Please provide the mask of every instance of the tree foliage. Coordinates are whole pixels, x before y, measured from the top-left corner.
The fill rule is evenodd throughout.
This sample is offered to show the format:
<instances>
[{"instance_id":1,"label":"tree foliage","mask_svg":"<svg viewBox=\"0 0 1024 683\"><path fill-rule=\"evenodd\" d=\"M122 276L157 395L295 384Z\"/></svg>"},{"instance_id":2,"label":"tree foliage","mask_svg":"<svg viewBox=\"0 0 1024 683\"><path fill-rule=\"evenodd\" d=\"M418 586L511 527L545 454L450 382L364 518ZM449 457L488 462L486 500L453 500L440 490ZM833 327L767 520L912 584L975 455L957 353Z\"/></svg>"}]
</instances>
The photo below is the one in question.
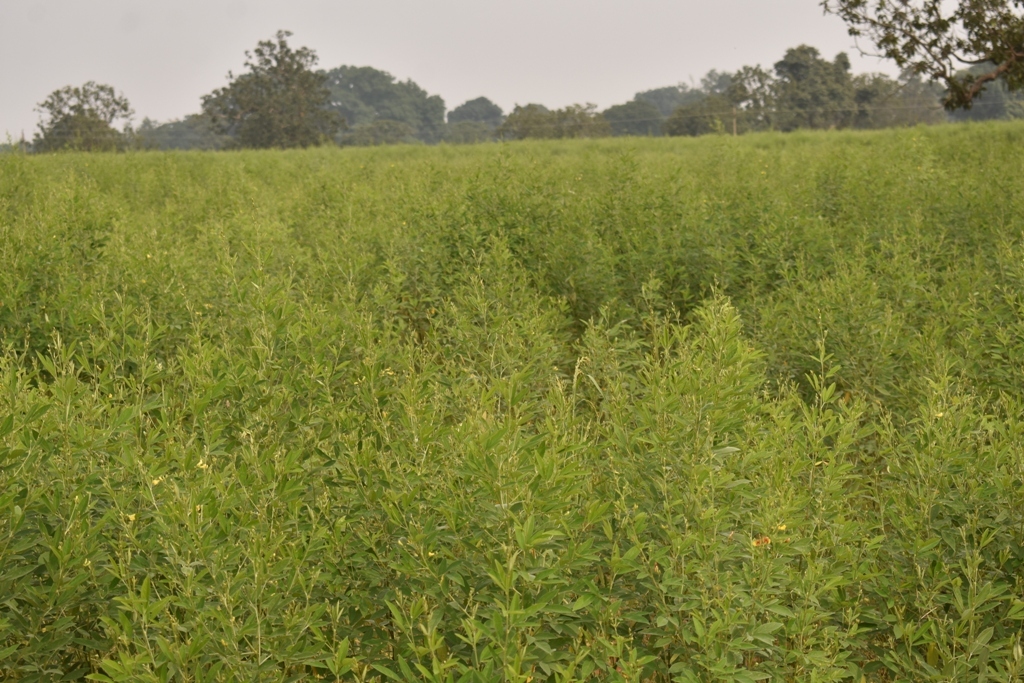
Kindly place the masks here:
<instances>
[{"instance_id":1,"label":"tree foliage","mask_svg":"<svg viewBox=\"0 0 1024 683\"><path fill-rule=\"evenodd\" d=\"M146 118L135 133L135 141L137 146L143 149L158 149L162 150L181 149L192 149L211 150L222 149L230 145L232 141L230 137L217 133L208 117L201 115L188 115L184 119L170 121L161 124Z\"/></svg>"},{"instance_id":2,"label":"tree foliage","mask_svg":"<svg viewBox=\"0 0 1024 683\"><path fill-rule=\"evenodd\" d=\"M974 101L971 108L954 110L949 115L952 120L959 121L1003 120L1024 118L1024 90L1011 91L1007 86L1006 82L1001 79L990 83L985 87L985 91ZM984 73L991 69L991 64L974 65L970 70L978 74Z\"/></svg>"},{"instance_id":3,"label":"tree foliage","mask_svg":"<svg viewBox=\"0 0 1024 683\"><path fill-rule=\"evenodd\" d=\"M291 32L279 30L273 40L261 41L252 53L246 52L248 72L235 77L229 72L230 84L203 97L203 111L209 118L216 132L231 136L238 146L254 148L282 148L314 146L330 140L344 124L344 120L327 108L331 94L325 86L326 76L313 70L318 58L312 49L304 47L293 49L286 43Z\"/></svg>"},{"instance_id":4,"label":"tree foliage","mask_svg":"<svg viewBox=\"0 0 1024 683\"><path fill-rule=\"evenodd\" d=\"M665 122L664 127L666 133L671 136L697 136L706 134L732 132L734 119L738 115L734 107L727 97L717 94L711 94L697 101L678 107Z\"/></svg>"},{"instance_id":5,"label":"tree foliage","mask_svg":"<svg viewBox=\"0 0 1024 683\"><path fill-rule=\"evenodd\" d=\"M960 0L954 3L942 0L823 0L822 7L846 20L851 35L868 39L887 57L894 60L900 67L943 83L947 90L944 102L948 109L969 108L990 83L1001 79L1011 91L1024 88L1024 0ZM964 70L963 65L989 64L988 68L981 70Z\"/></svg>"},{"instance_id":6,"label":"tree foliage","mask_svg":"<svg viewBox=\"0 0 1024 683\"><path fill-rule=\"evenodd\" d=\"M776 82L771 73L759 66L745 66L730 75L729 85L724 94L732 105L738 109L739 127L746 131L770 130L773 126L777 95Z\"/></svg>"},{"instance_id":7,"label":"tree foliage","mask_svg":"<svg viewBox=\"0 0 1024 683\"><path fill-rule=\"evenodd\" d=\"M947 120L947 115L941 104L943 90L937 84L923 80L914 74L904 73L899 81L882 74L872 73L853 76L855 110L852 122L853 128L870 129L941 123Z\"/></svg>"},{"instance_id":8,"label":"tree foliage","mask_svg":"<svg viewBox=\"0 0 1024 683\"><path fill-rule=\"evenodd\" d=\"M485 97L478 97L460 105L447 114L448 123L443 138L445 142L453 144L472 144L494 140L496 129L506 120L502 108Z\"/></svg>"},{"instance_id":9,"label":"tree foliage","mask_svg":"<svg viewBox=\"0 0 1024 683\"><path fill-rule=\"evenodd\" d=\"M43 116L32 147L37 151L53 151L67 149L86 151L112 151L123 147L126 143L130 120L134 113L126 97L111 86L90 81L79 87L66 86L53 92L35 109ZM125 132L118 131L113 125L118 121L122 122Z\"/></svg>"},{"instance_id":10,"label":"tree foliage","mask_svg":"<svg viewBox=\"0 0 1024 683\"><path fill-rule=\"evenodd\" d=\"M649 101L635 99L627 103L613 106L605 110L602 115L610 126L613 136L656 136L661 134L662 123L664 118L657 106Z\"/></svg>"},{"instance_id":11,"label":"tree foliage","mask_svg":"<svg viewBox=\"0 0 1024 683\"><path fill-rule=\"evenodd\" d=\"M557 118L554 112L543 105L534 103L523 106L517 104L497 131L498 136L503 139L550 138L557 137Z\"/></svg>"},{"instance_id":12,"label":"tree foliage","mask_svg":"<svg viewBox=\"0 0 1024 683\"><path fill-rule=\"evenodd\" d=\"M850 61L845 53L839 53L832 62L822 59L817 49L806 45L788 49L783 58L774 65L777 81L776 107L777 127L782 130L793 130L799 128L841 128L850 125L855 110Z\"/></svg>"},{"instance_id":13,"label":"tree foliage","mask_svg":"<svg viewBox=\"0 0 1024 683\"><path fill-rule=\"evenodd\" d=\"M492 128L496 128L504 121L504 113L500 107L485 97L479 97L461 104L447 114L449 125L461 122L477 122L482 123Z\"/></svg>"},{"instance_id":14,"label":"tree foliage","mask_svg":"<svg viewBox=\"0 0 1024 683\"><path fill-rule=\"evenodd\" d=\"M679 84L675 86L668 86L639 92L635 95L634 100L648 102L655 105L663 117L668 117L679 107L701 99L707 94L699 89L692 88L685 84Z\"/></svg>"},{"instance_id":15,"label":"tree foliage","mask_svg":"<svg viewBox=\"0 0 1024 683\"><path fill-rule=\"evenodd\" d=\"M753 131L846 128L877 128L942 122L947 119L940 103L942 93L939 86L923 81L912 72L905 72L898 81L883 74L864 74L852 76L848 57L841 52L831 61L823 58L815 48L803 45L788 50L771 72L759 66L745 66L733 73L712 71L702 79L700 88L688 91L697 97L676 109L663 126L668 135L701 135L711 133L741 134Z\"/></svg>"},{"instance_id":16,"label":"tree foliage","mask_svg":"<svg viewBox=\"0 0 1024 683\"><path fill-rule=\"evenodd\" d=\"M381 120L402 122L412 128L414 137L431 144L441 140L445 127L445 104L441 96L431 95L411 80L399 81L389 73L370 67L341 66L327 72L325 83L330 92L330 108L344 117L354 129Z\"/></svg>"},{"instance_id":17,"label":"tree foliage","mask_svg":"<svg viewBox=\"0 0 1024 683\"><path fill-rule=\"evenodd\" d=\"M532 138L551 139L604 137L611 134L611 129L608 123L596 109L596 105L590 104L583 105L575 104L561 109L550 110L540 104L529 104L525 106L516 106L496 132L501 139L514 140Z\"/></svg>"}]
</instances>

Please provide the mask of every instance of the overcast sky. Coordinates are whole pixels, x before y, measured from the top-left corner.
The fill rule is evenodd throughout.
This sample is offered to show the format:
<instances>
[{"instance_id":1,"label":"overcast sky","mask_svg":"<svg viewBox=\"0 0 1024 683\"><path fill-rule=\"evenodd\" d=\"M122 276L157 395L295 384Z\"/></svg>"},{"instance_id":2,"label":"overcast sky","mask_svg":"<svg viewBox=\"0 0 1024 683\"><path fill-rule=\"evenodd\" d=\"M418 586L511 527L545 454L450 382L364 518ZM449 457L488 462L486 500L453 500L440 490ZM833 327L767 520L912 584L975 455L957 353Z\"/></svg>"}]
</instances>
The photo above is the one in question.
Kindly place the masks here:
<instances>
[{"instance_id":1,"label":"overcast sky","mask_svg":"<svg viewBox=\"0 0 1024 683\"><path fill-rule=\"evenodd\" d=\"M442 95L449 109L482 94L509 111L517 103L539 102L553 108L589 101L604 107L630 100L637 91L698 80L710 69L733 70L746 64L773 65L787 48L806 42L830 58L838 51L849 51L855 71L893 71L891 66L874 58L860 57L839 18L823 15L817 0L360 0L174 0L0 0L0 134L31 137L39 117L33 107L55 89L92 80L113 85L128 97L140 122L144 116L163 121L199 111L200 96L224 84L228 70L240 71L245 51L280 29L292 30L291 45L315 48L322 66L367 65L385 70L402 80L411 78L430 93Z\"/></svg>"}]
</instances>

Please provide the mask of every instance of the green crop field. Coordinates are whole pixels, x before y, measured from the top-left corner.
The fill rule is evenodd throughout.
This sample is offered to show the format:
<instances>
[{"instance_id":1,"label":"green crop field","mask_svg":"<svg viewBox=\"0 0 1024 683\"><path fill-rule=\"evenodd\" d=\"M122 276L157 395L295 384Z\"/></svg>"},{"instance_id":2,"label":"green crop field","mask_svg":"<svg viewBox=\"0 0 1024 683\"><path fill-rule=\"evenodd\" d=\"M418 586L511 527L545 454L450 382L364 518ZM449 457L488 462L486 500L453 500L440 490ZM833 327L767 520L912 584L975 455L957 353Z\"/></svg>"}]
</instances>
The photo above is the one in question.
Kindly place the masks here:
<instances>
[{"instance_id":1,"label":"green crop field","mask_svg":"<svg viewBox=\"0 0 1024 683\"><path fill-rule=\"evenodd\" d=\"M0 155L0 679L7 681L552 681L1021 681L1024 664L1024 125L1007 123L885 131L274 152Z\"/></svg>"}]
</instances>

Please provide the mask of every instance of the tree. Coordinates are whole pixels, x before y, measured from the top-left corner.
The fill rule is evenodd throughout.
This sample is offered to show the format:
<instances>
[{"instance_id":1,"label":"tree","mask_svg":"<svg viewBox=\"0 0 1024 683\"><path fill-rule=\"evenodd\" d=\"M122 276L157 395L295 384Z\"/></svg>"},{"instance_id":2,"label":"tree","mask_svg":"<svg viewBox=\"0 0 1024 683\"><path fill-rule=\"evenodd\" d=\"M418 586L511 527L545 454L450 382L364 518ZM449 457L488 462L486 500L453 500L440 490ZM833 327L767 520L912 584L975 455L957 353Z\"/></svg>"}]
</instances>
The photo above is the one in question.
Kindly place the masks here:
<instances>
[{"instance_id":1,"label":"tree","mask_svg":"<svg viewBox=\"0 0 1024 683\"><path fill-rule=\"evenodd\" d=\"M705 97L700 100L678 107L665 122L664 127L665 133L670 136L696 136L713 133L721 133L732 132L732 123L735 112L733 104L723 95L713 94Z\"/></svg>"},{"instance_id":2,"label":"tree","mask_svg":"<svg viewBox=\"0 0 1024 683\"><path fill-rule=\"evenodd\" d=\"M529 104L525 106L517 106L496 131L499 138L509 140L533 138L552 139L600 137L611 135L611 129L608 123L596 110L596 105L591 104L583 105L575 104L562 109L550 110L540 104Z\"/></svg>"},{"instance_id":3,"label":"tree","mask_svg":"<svg viewBox=\"0 0 1024 683\"><path fill-rule=\"evenodd\" d=\"M532 103L524 106L516 105L496 132L499 139L514 140L532 138L557 138L557 116L544 105Z\"/></svg>"},{"instance_id":4,"label":"tree","mask_svg":"<svg viewBox=\"0 0 1024 683\"><path fill-rule=\"evenodd\" d=\"M208 117L198 114L192 114L181 120L174 120L161 124L145 118L135 133L136 144L143 149L157 149L164 150L179 149L184 150L189 149L212 150L223 149L231 143L231 138L217 133Z\"/></svg>"},{"instance_id":5,"label":"tree","mask_svg":"<svg viewBox=\"0 0 1024 683\"><path fill-rule=\"evenodd\" d=\"M952 3L947 0L821 0L825 10L843 18L848 25L850 35L867 37L886 57L894 60L901 68L943 83L947 90L944 104L948 109L969 108L989 84L1001 79L1011 92L1024 88L1024 0L962 0ZM963 70L963 65L988 64L984 70Z\"/></svg>"},{"instance_id":6,"label":"tree","mask_svg":"<svg viewBox=\"0 0 1024 683\"><path fill-rule=\"evenodd\" d=\"M773 128L777 82L770 73L758 66L746 66L733 73L711 70L701 81L702 85L699 90L689 90L698 97L675 109L663 126L665 133L674 136L685 135L693 136L711 133L741 134L752 131L767 130Z\"/></svg>"},{"instance_id":7,"label":"tree","mask_svg":"<svg viewBox=\"0 0 1024 683\"><path fill-rule=\"evenodd\" d=\"M627 103L613 106L604 111L601 116L610 124L612 135L619 136L656 136L661 134L661 129L664 118L657 106L648 101L635 99Z\"/></svg>"},{"instance_id":8,"label":"tree","mask_svg":"<svg viewBox=\"0 0 1024 683\"><path fill-rule=\"evenodd\" d=\"M701 85L700 92L706 95L725 95L729 90L733 83L733 74L712 69L701 79Z\"/></svg>"},{"instance_id":9,"label":"tree","mask_svg":"<svg viewBox=\"0 0 1024 683\"><path fill-rule=\"evenodd\" d=\"M1024 91L1010 91L1005 81L1001 79L987 84L983 93L973 101L971 109L960 109L950 112L950 118L955 121L973 121L1024 118ZM983 74L992 69L992 64L981 64L969 68L977 74Z\"/></svg>"},{"instance_id":10,"label":"tree","mask_svg":"<svg viewBox=\"0 0 1024 683\"><path fill-rule=\"evenodd\" d=\"M788 50L783 58L774 65L777 78L775 116L778 128L785 131L800 128L841 128L849 125L856 110L849 60L845 53L839 53L832 62L822 59L818 50L805 44Z\"/></svg>"},{"instance_id":11,"label":"tree","mask_svg":"<svg viewBox=\"0 0 1024 683\"><path fill-rule=\"evenodd\" d=\"M736 72L728 75L729 79L723 94L735 110L731 113L734 128L737 132L760 131L773 129L775 122L775 106L777 82L770 73L759 66L744 66Z\"/></svg>"},{"instance_id":12,"label":"tree","mask_svg":"<svg viewBox=\"0 0 1024 683\"><path fill-rule=\"evenodd\" d=\"M683 83L676 86L669 86L640 92L635 95L634 100L649 102L657 107L663 117L668 117L680 106L698 101L704 97L705 93L697 89L693 89Z\"/></svg>"},{"instance_id":13,"label":"tree","mask_svg":"<svg viewBox=\"0 0 1024 683\"><path fill-rule=\"evenodd\" d=\"M369 124L379 120L400 121L412 127L414 136L425 142L434 143L440 141L445 131L445 102L440 96L430 95L412 80L398 81L389 73L370 67L341 66L326 73L326 85L330 92L330 108L346 118L350 126L357 127Z\"/></svg>"},{"instance_id":14,"label":"tree","mask_svg":"<svg viewBox=\"0 0 1024 683\"><path fill-rule=\"evenodd\" d=\"M448 124L454 124L462 122L477 122L482 123L492 128L496 128L504 121L504 113L500 107L485 97L479 97L461 104L447 114Z\"/></svg>"},{"instance_id":15,"label":"tree","mask_svg":"<svg viewBox=\"0 0 1024 683\"><path fill-rule=\"evenodd\" d=\"M899 81L882 74L873 73L854 76L853 81L856 110L852 126L859 128L883 128L924 124L940 123L947 120L946 114L941 105L942 90L936 84L925 82L915 75L904 72Z\"/></svg>"},{"instance_id":16,"label":"tree","mask_svg":"<svg viewBox=\"0 0 1024 683\"><path fill-rule=\"evenodd\" d=\"M483 142L494 139L496 129L501 125L505 118L502 109L486 97L478 97L460 105L447 114L448 124L444 136L444 141L453 144L470 144Z\"/></svg>"},{"instance_id":17,"label":"tree","mask_svg":"<svg viewBox=\"0 0 1024 683\"><path fill-rule=\"evenodd\" d=\"M703 77L699 89L683 85L652 90L636 94L635 100L649 102L659 107L671 106L661 129L668 135L700 135L715 132L739 134L751 131L772 129L776 83L770 73L758 66L746 66L735 72L710 71ZM612 120L613 130L615 125L611 111L606 113L606 117Z\"/></svg>"},{"instance_id":18,"label":"tree","mask_svg":"<svg viewBox=\"0 0 1024 683\"><path fill-rule=\"evenodd\" d=\"M911 72L905 72L898 81L881 74L852 75L848 57L841 52L831 61L822 58L816 48L803 45L787 50L783 58L774 65L774 74L759 66L745 66L734 72L709 71L702 79L699 89L672 88L695 98L676 108L662 126L666 134L695 136L713 133L742 134L748 132L770 130L793 130L801 128L876 128L941 122L948 119L939 102L940 86L922 80ZM1013 116L1013 106L1006 108L1007 116Z\"/></svg>"},{"instance_id":19,"label":"tree","mask_svg":"<svg viewBox=\"0 0 1024 683\"><path fill-rule=\"evenodd\" d=\"M556 119L560 138L589 138L606 137L611 135L611 129L608 123L601 114L596 111L596 105L589 103L585 105L575 104L555 111Z\"/></svg>"},{"instance_id":20,"label":"tree","mask_svg":"<svg viewBox=\"0 0 1024 683\"><path fill-rule=\"evenodd\" d=\"M17 153L24 154L30 151L30 144L25 140L23 135L19 140L14 140L8 133L7 140L5 143L0 144L0 154L13 153Z\"/></svg>"},{"instance_id":21,"label":"tree","mask_svg":"<svg viewBox=\"0 0 1024 683\"><path fill-rule=\"evenodd\" d=\"M131 119L134 113L125 97L116 93L113 87L90 81L79 87L67 86L51 93L35 110L44 116L32 146L37 151L54 151L64 149L72 149L86 151L111 151L125 147ZM117 121L123 122L124 132L117 131L113 124Z\"/></svg>"},{"instance_id":22,"label":"tree","mask_svg":"<svg viewBox=\"0 0 1024 683\"><path fill-rule=\"evenodd\" d=\"M245 65L250 71L235 77L229 72L230 84L202 97L203 110L217 133L231 136L238 146L256 148L282 148L315 146L330 140L345 124L337 114L329 110L330 92L325 86L326 76L312 70L318 60L315 52L307 47L292 49L287 42L290 32L278 31L274 40L260 41L253 53L247 51Z\"/></svg>"}]
</instances>

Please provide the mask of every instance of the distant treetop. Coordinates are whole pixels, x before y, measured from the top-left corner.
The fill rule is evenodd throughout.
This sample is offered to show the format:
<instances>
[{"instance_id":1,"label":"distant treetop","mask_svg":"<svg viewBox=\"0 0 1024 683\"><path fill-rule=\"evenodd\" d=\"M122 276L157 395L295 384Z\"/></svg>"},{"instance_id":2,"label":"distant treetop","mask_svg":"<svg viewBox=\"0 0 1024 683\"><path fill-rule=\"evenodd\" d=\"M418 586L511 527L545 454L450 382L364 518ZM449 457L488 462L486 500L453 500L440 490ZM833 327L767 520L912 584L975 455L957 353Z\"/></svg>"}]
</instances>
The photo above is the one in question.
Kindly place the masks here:
<instances>
[{"instance_id":1,"label":"distant treetop","mask_svg":"<svg viewBox=\"0 0 1024 683\"><path fill-rule=\"evenodd\" d=\"M855 110L855 95L848 56L840 51L831 63L822 58L818 50L808 45L788 49L783 58L773 66L777 77L775 100L776 104L776 127L784 131L800 128L841 128L851 124Z\"/></svg>"},{"instance_id":2,"label":"distant treetop","mask_svg":"<svg viewBox=\"0 0 1024 683\"><path fill-rule=\"evenodd\" d=\"M611 134L611 128L602 115L596 111L596 105L589 104L575 104L561 109L551 110L540 104L517 105L513 111L496 131L499 138L505 140L518 140L530 138L551 139L605 137Z\"/></svg>"},{"instance_id":3,"label":"distant treetop","mask_svg":"<svg viewBox=\"0 0 1024 683\"><path fill-rule=\"evenodd\" d=\"M64 149L72 149L86 151L111 151L124 147L131 118L134 113L127 99L111 86L90 81L79 87L66 86L51 93L36 109L43 116L33 144L35 151L54 151ZM118 121L123 123L124 133L114 129L113 124Z\"/></svg>"},{"instance_id":4,"label":"distant treetop","mask_svg":"<svg viewBox=\"0 0 1024 683\"><path fill-rule=\"evenodd\" d=\"M444 134L445 114L445 104L441 96L431 95L411 80L399 81L389 73L370 67L341 66L326 72L326 86L330 92L330 108L345 118L353 129L381 120L402 122L410 127L417 138L428 143L438 142ZM350 135L355 135L354 129Z\"/></svg>"},{"instance_id":5,"label":"distant treetop","mask_svg":"<svg viewBox=\"0 0 1024 683\"><path fill-rule=\"evenodd\" d=\"M287 43L290 32L278 31L274 39L259 42L253 53L246 52L248 72L235 77L229 72L230 84L203 97L203 111L212 123L215 132L230 136L239 147L270 148L306 147L320 144L333 138L343 123L338 116L327 108L331 94L324 85L326 76L312 70L318 60L315 51L305 47L293 49Z\"/></svg>"},{"instance_id":6,"label":"distant treetop","mask_svg":"<svg viewBox=\"0 0 1024 683\"><path fill-rule=\"evenodd\" d=\"M504 113L500 107L485 97L479 97L461 104L448 113L447 119L450 124L462 122L479 122L495 128L501 124L504 119Z\"/></svg>"},{"instance_id":7,"label":"distant treetop","mask_svg":"<svg viewBox=\"0 0 1024 683\"><path fill-rule=\"evenodd\" d=\"M635 95L634 100L649 102L657 107L664 118L670 116L678 107L698 101L704 97L705 93L698 89L693 89L683 83L676 86L668 86L640 92Z\"/></svg>"},{"instance_id":8,"label":"distant treetop","mask_svg":"<svg viewBox=\"0 0 1024 683\"><path fill-rule=\"evenodd\" d=\"M649 101L634 99L633 101L608 108L602 114L605 120L609 123L613 135L620 136L624 135L641 136L656 136L661 134L664 117L658 107Z\"/></svg>"}]
</instances>

